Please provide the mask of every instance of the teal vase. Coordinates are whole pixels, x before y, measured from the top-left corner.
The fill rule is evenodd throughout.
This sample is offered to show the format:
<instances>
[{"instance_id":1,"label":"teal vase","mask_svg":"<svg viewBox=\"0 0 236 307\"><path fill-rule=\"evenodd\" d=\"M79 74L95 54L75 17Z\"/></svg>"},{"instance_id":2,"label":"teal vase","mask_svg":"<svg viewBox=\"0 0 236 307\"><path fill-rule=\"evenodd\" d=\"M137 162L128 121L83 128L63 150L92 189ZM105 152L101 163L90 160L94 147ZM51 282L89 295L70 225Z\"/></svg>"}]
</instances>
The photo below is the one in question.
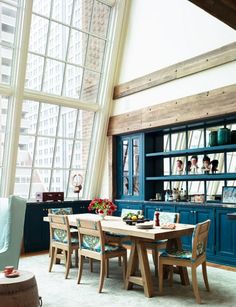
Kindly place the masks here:
<instances>
[{"instance_id":1,"label":"teal vase","mask_svg":"<svg viewBox=\"0 0 236 307\"><path fill-rule=\"evenodd\" d=\"M209 146L213 147L211 146L216 146L218 145L217 140L217 131L211 131L209 135Z\"/></svg>"},{"instance_id":2,"label":"teal vase","mask_svg":"<svg viewBox=\"0 0 236 307\"><path fill-rule=\"evenodd\" d=\"M217 132L217 141L218 145L222 145L229 144L231 140L231 134L230 129L226 128L219 128Z\"/></svg>"}]
</instances>

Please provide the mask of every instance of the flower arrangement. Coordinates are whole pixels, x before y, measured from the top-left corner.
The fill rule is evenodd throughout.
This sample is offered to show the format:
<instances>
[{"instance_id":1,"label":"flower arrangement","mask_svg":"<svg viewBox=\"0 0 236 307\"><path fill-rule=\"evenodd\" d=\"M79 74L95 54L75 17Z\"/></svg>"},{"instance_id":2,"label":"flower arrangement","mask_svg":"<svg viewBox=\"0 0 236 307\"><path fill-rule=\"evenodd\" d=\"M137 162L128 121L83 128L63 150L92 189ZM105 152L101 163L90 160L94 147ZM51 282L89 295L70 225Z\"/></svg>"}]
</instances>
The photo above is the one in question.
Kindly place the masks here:
<instances>
[{"instance_id":1,"label":"flower arrangement","mask_svg":"<svg viewBox=\"0 0 236 307\"><path fill-rule=\"evenodd\" d=\"M94 198L89 205L88 208L89 211L95 210L95 212L101 214L112 215L112 213L116 210L117 206L112 202L108 199L106 199Z\"/></svg>"}]
</instances>

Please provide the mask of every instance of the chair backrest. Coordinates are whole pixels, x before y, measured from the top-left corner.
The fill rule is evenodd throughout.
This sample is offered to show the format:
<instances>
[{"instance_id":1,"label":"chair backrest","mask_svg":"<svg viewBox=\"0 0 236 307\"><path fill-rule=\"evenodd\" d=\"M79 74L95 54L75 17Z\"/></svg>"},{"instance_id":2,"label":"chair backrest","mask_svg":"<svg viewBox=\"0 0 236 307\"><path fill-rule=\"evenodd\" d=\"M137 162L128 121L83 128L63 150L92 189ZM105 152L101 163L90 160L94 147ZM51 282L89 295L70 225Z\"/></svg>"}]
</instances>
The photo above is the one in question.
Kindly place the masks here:
<instances>
[{"instance_id":1,"label":"chair backrest","mask_svg":"<svg viewBox=\"0 0 236 307\"><path fill-rule=\"evenodd\" d=\"M123 210L122 208L121 215L122 219L124 217L128 214L131 213L136 214L140 214L141 216L143 212L142 210L134 209L128 209L124 208Z\"/></svg>"},{"instance_id":2,"label":"chair backrest","mask_svg":"<svg viewBox=\"0 0 236 307\"><path fill-rule=\"evenodd\" d=\"M81 249L88 250L99 253L104 253L105 251L105 242L104 235L102 230L101 223L100 221L84 219L77 219L77 223L79 238L79 248Z\"/></svg>"},{"instance_id":3,"label":"chair backrest","mask_svg":"<svg viewBox=\"0 0 236 307\"><path fill-rule=\"evenodd\" d=\"M71 239L70 228L68 218L66 215L48 214L49 219L50 231L50 237L51 243L55 242L63 244L67 244L67 245L71 244Z\"/></svg>"},{"instance_id":4,"label":"chair backrest","mask_svg":"<svg viewBox=\"0 0 236 307\"><path fill-rule=\"evenodd\" d=\"M68 215L73 214L73 208L71 207L67 207L65 208L52 208L48 209L48 213L59 215Z\"/></svg>"},{"instance_id":5,"label":"chair backrest","mask_svg":"<svg viewBox=\"0 0 236 307\"><path fill-rule=\"evenodd\" d=\"M173 212L168 212L158 211L159 213L159 222L160 224L167 223L179 223L179 215L180 217L179 213ZM155 220L155 214L154 212L154 216L153 220Z\"/></svg>"},{"instance_id":6,"label":"chair backrest","mask_svg":"<svg viewBox=\"0 0 236 307\"><path fill-rule=\"evenodd\" d=\"M210 225L210 220L207 220L207 221L200 223L198 223L195 227L192 238L192 259L194 260L198 257L206 253L206 251L208 236Z\"/></svg>"},{"instance_id":7,"label":"chair backrest","mask_svg":"<svg viewBox=\"0 0 236 307\"><path fill-rule=\"evenodd\" d=\"M0 270L4 269L4 267L10 265L18 268L21 246L23 235L25 216L26 204L26 200L20 197L16 196L11 196L8 198L0 198Z\"/></svg>"}]
</instances>

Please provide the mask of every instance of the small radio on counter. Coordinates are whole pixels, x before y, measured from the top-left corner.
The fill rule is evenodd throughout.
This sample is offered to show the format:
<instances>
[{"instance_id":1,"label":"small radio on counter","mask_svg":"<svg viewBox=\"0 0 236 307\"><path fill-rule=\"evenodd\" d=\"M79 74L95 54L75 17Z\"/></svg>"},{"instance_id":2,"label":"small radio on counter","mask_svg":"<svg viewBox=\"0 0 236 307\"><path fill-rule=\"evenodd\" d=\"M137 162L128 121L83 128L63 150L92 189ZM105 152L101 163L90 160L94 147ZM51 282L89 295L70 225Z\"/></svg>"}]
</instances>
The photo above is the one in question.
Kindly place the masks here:
<instances>
[{"instance_id":1,"label":"small radio on counter","mask_svg":"<svg viewBox=\"0 0 236 307\"><path fill-rule=\"evenodd\" d=\"M64 201L64 192L36 192L36 201L39 202L57 202Z\"/></svg>"}]
</instances>

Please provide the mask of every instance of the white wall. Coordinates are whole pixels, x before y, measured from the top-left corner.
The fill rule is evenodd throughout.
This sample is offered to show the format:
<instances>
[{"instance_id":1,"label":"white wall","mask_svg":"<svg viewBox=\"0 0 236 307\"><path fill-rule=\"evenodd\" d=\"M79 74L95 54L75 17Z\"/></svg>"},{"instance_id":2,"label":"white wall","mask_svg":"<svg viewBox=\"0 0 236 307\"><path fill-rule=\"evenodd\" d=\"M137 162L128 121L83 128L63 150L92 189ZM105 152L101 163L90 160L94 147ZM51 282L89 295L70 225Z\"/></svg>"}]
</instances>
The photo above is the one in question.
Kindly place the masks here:
<instances>
[{"instance_id":1,"label":"white wall","mask_svg":"<svg viewBox=\"0 0 236 307\"><path fill-rule=\"evenodd\" d=\"M117 84L120 84L168 66L220 47L236 41L236 31L186 0L131 0L130 14L127 26L123 49L120 56L121 56L119 68L117 72ZM234 62L176 80L161 85L114 101L112 115L116 115L135 110L151 105L157 104L224 86L236 83L236 62ZM108 185L104 180L102 192L103 196L108 196ZM108 178L108 168L106 164L103 178Z\"/></svg>"},{"instance_id":2,"label":"white wall","mask_svg":"<svg viewBox=\"0 0 236 307\"><path fill-rule=\"evenodd\" d=\"M130 15L127 27L127 34L124 46L120 73L118 79L118 84L125 82L187 59L220 47L236 40L236 31L204 11L187 0L131 0L131 4Z\"/></svg>"}]
</instances>

